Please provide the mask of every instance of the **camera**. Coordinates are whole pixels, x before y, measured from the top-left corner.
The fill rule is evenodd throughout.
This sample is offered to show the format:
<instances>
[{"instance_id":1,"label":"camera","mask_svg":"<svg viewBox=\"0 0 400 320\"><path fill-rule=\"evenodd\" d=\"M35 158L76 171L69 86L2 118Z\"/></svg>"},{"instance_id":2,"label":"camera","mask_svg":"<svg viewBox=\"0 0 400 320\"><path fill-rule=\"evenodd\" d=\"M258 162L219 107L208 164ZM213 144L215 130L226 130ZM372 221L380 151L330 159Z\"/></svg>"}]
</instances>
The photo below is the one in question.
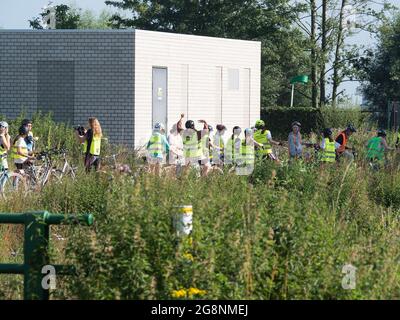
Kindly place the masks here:
<instances>
[{"instance_id":1,"label":"camera","mask_svg":"<svg viewBox=\"0 0 400 320\"><path fill-rule=\"evenodd\" d=\"M76 126L75 125L74 130L77 131L80 136L83 136L85 133L85 128L83 126L79 125L80 126Z\"/></svg>"}]
</instances>

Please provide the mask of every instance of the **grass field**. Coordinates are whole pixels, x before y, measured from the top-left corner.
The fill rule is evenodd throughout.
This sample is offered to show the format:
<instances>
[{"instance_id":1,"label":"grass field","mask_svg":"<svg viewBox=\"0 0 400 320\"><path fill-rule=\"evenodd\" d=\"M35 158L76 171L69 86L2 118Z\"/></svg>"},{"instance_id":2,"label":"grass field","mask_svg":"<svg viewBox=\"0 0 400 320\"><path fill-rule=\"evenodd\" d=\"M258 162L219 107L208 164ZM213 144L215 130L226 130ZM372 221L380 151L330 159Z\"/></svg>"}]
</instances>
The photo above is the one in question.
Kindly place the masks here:
<instances>
[{"instance_id":1,"label":"grass field","mask_svg":"<svg viewBox=\"0 0 400 320\"><path fill-rule=\"evenodd\" d=\"M284 160L281 166L270 163L258 163L252 175L245 177L226 173L199 179L194 174L177 180L140 174L134 177L117 174L84 174L81 167L77 180L64 179L61 184L50 184L41 191L0 201L0 212L22 212L34 210L46 210L56 213L94 213L96 223L91 227L61 226L51 228L51 262L75 264L79 272L78 277L59 277L51 298L58 299L302 299L400 299L400 223L399 219L400 199L400 176L397 165L397 154L390 156L391 167L380 172L373 172L359 160L354 163L321 167L314 163L297 163L290 165ZM0 226L0 262L22 262L22 228L13 226ZM178 238L173 230L172 217L177 212L176 205L193 205L193 231L191 239ZM20 299L22 292L22 276L0 275L0 299ZM373 133L362 129L349 141L359 149L359 159L363 157L362 146ZM348 275L343 272L349 264L355 267L354 289L344 289ZM69 128L58 128L51 131L55 135L63 129L72 149L73 139ZM78 154L72 153L76 161L80 161Z\"/></svg>"}]
</instances>

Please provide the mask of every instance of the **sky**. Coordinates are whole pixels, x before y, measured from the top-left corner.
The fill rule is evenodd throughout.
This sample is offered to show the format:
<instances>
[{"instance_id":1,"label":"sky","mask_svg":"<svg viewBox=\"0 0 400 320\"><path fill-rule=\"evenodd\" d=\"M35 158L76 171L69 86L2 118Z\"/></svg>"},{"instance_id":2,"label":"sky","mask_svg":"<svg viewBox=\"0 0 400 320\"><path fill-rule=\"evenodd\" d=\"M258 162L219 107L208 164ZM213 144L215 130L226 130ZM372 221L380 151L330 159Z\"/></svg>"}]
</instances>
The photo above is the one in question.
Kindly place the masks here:
<instances>
[{"instance_id":1,"label":"sky","mask_svg":"<svg viewBox=\"0 0 400 320\"><path fill-rule=\"evenodd\" d=\"M0 0L0 28L7 29L28 29L29 25L28 20L38 15L42 7L46 5L49 2L46 0ZM72 4L83 9L89 9L98 14L103 10L116 11L113 7L105 5L104 0L53 0L53 4L55 5L63 3L66 4ZM345 89L346 93L354 103L361 103L361 96L358 95L356 90L359 85L359 82L347 82L339 88L339 91ZM375 42L375 39L371 37L365 32L361 32L349 40L349 43L361 43L365 45L373 46ZM400 7L400 0L390 0L389 2Z\"/></svg>"}]
</instances>

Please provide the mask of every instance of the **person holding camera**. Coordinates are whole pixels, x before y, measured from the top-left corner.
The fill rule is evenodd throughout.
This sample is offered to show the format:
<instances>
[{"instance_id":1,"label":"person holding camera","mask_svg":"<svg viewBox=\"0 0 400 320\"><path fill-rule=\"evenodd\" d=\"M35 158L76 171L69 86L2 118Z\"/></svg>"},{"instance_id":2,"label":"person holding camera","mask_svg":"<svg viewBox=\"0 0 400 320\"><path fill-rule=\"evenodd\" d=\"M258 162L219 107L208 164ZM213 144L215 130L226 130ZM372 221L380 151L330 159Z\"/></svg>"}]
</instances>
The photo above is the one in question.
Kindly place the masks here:
<instances>
[{"instance_id":1,"label":"person holding camera","mask_svg":"<svg viewBox=\"0 0 400 320\"><path fill-rule=\"evenodd\" d=\"M87 172L89 172L93 166L96 171L100 169L100 151L101 147L102 131L101 126L97 118L91 117L88 122L90 128L87 130L81 126L74 128L78 141L83 145L83 149L85 156L84 164Z\"/></svg>"}]
</instances>

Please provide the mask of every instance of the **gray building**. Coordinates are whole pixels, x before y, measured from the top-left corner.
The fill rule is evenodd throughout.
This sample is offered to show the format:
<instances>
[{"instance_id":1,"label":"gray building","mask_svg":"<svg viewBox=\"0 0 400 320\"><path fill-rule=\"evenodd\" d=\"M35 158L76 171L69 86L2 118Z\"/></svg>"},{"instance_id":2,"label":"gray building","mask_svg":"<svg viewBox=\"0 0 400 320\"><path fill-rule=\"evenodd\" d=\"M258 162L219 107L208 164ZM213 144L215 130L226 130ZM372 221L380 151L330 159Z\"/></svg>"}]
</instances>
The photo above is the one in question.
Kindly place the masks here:
<instances>
[{"instance_id":1,"label":"gray building","mask_svg":"<svg viewBox=\"0 0 400 320\"><path fill-rule=\"evenodd\" d=\"M105 132L112 142L141 147L149 137L153 123L159 120L170 128L182 112L194 120L207 119L211 124L224 123L228 128L237 125L248 127L259 117L260 107L260 43L256 42L134 30L0 30L0 113L12 118L20 114L23 109L29 115L37 111L52 112L56 121L86 125L89 116L98 117Z\"/></svg>"}]
</instances>

